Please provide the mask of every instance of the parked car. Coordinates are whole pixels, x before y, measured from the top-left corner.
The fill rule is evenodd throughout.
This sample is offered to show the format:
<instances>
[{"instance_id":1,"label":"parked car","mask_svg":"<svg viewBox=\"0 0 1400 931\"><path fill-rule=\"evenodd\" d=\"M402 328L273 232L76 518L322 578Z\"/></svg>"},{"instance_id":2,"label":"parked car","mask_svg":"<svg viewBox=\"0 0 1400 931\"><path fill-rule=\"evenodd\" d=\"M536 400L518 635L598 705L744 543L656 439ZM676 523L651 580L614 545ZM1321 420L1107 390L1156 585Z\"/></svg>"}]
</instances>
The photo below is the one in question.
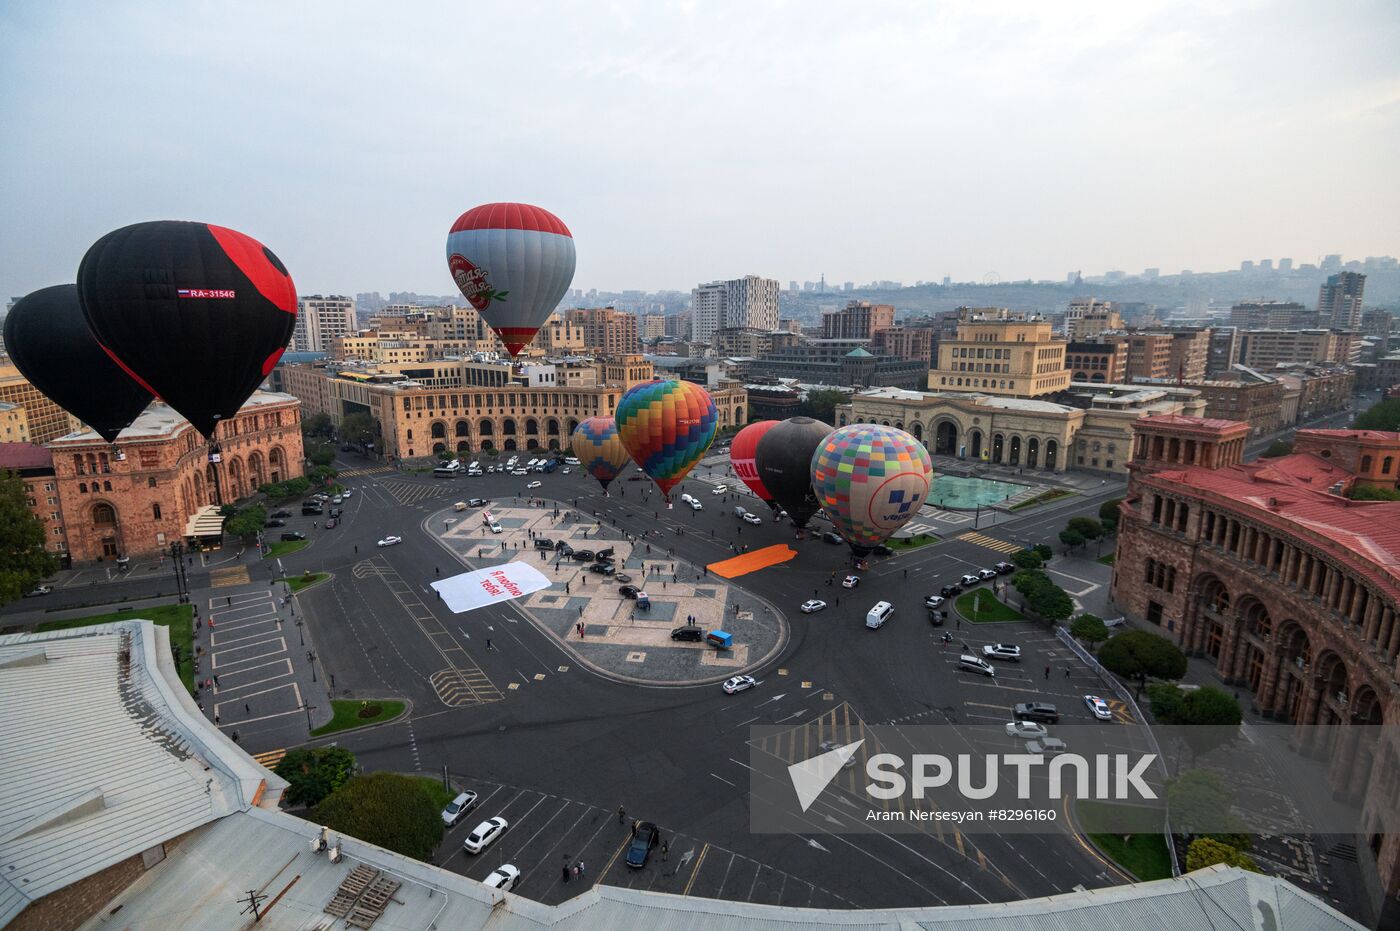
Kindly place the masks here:
<instances>
[{"instance_id":1,"label":"parked car","mask_svg":"<svg viewBox=\"0 0 1400 931\"><path fill-rule=\"evenodd\" d=\"M512 864L502 864L493 871L481 882L488 887L505 892L511 891L519 881L521 874L520 870Z\"/></svg>"},{"instance_id":2,"label":"parked car","mask_svg":"<svg viewBox=\"0 0 1400 931\"><path fill-rule=\"evenodd\" d=\"M269 516L274 519L280 519L293 517L290 511L282 509L273 512Z\"/></svg>"},{"instance_id":3,"label":"parked car","mask_svg":"<svg viewBox=\"0 0 1400 931\"><path fill-rule=\"evenodd\" d=\"M718 495L725 494L729 489L726 484L717 484L712 490L711 494Z\"/></svg>"},{"instance_id":4,"label":"parked car","mask_svg":"<svg viewBox=\"0 0 1400 931\"><path fill-rule=\"evenodd\" d=\"M840 545L844 543L843 537L833 531L828 531L822 534L822 539L829 544Z\"/></svg>"},{"instance_id":5,"label":"parked car","mask_svg":"<svg viewBox=\"0 0 1400 931\"><path fill-rule=\"evenodd\" d=\"M564 462L569 465L576 466L581 464L579 458L572 456L568 456L564 458Z\"/></svg>"},{"instance_id":6,"label":"parked car","mask_svg":"<svg viewBox=\"0 0 1400 931\"><path fill-rule=\"evenodd\" d=\"M631 842L626 853L626 862L629 867L636 868L641 868L645 866L651 852L660 843L659 832L655 825L649 822L643 821L636 825Z\"/></svg>"},{"instance_id":7,"label":"parked car","mask_svg":"<svg viewBox=\"0 0 1400 931\"><path fill-rule=\"evenodd\" d=\"M615 548L610 546L597 551L595 558L599 561L613 561L615 556Z\"/></svg>"},{"instance_id":8,"label":"parked car","mask_svg":"<svg viewBox=\"0 0 1400 931\"><path fill-rule=\"evenodd\" d=\"M344 498L340 495L336 495L331 498L331 504L336 505L342 505Z\"/></svg>"},{"instance_id":9,"label":"parked car","mask_svg":"<svg viewBox=\"0 0 1400 931\"><path fill-rule=\"evenodd\" d=\"M1017 703L1012 710L1014 719L1050 724L1059 723L1059 712L1054 704L1042 702Z\"/></svg>"},{"instance_id":10,"label":"parked car","mask_svg":"<svg viewBox=\"0 0 1400 931\"><path fill-rule=\"evenodd\" d=\"M590 562L594 560L596 555L593 550L582 549L570 551L568 555L572 559L579 562Z\"/></svg>"},{"instance_id":11,"label":"parked car","mask_svg":"<svg viewBox=\"0 0 1400 931\"><path fill-rule=\"evenodd\" d=\"M806 601L802 604L800 610L804 613L814 613L824 609L828 606L825 601L814 599Z\"/></svg>"},{"instance_id":12,"label":"parked car","mask_svg":"<svg viewBox=\"0 0 1400 931\"><path fill-rule=\"evenodd\" d=\"M40 585L30 591L25 593L23 597L38 597L51 594L53 590L51 586L45 585Z\"/></svg>"},{"instance_id":13,"label":"parked car","mask_svg":"<svg viewBox=\"0 0 1400 931\"><path fill-rule=\"evenodd\" d=\"M722 687L723 691L727 694L735 694L747 690L756 686L757 682L752 676L746 675L737 675L725 681Z\"/></svg>"},{"instance_id":14,"label":"parked car","mask_svg":"<svg viewBox=\"0 0 1400 931\"><path fill-rule=\"evenodd\" d=\"M977 673L990 678L995 678L996 673L994 668L985 659L969 654L963 654L959 657L958 668L962 671L967 671Z\"/></svg>"},{"instance_id":15,"label":"parked car","mask_svg":"<svg viewBox=\"0 0 1400 931\"><path fill-rule=\"evenodd\" d=\"M545 538L535 538L533 542L534 549L553 551L555 548L555 541Z\"/></svg>"},{"instance_id":16,"label":"parked car","mask_svg":"<svg viewBox=\"0 0 1400 931\"><path fill-rule=\"evenodd\" d=\"M1082 699L1096 719L1108 721L1113 720L1113 714L1106 701L1099 697L1094 695L1085 695Z\"/></svg>"},{"instance_id":17,"label":"parked car","mask_svg":"<svg viewBox=\"0 0 1400 931\"><path fill-rule=\"evenodd\" d=\"M382 547L386 547L400 544L403 541L401 537L393 535L389 535L377 542L377 546Z\"/></svg>"},{"instance_id":18,"label":"parked car","mask_svg":"<svg viewBox=\"0 0 1400 931\"><path fill-rule=\"evenodd\" d=\"M477 805L479 801L479 795L473 791L464 791L455 797L444 809L441 814L442 820L447 827L455 826L466 813Z\"/></svg>"},{"instance_id":19,"label":"parked car","mask_svg":"<svg viewBox=\"0 0 1400 931\"><path fill-rule=\"evenodd\" d=\"M615 574L615 567L611 563L603 562L597 562L588 566L588 572L609 576Z\"/></svg>"},{"instance_id":20,"label":"parked car","mask_svg":"<svg viewBox=\"0 0 1400 931\"><path fill-rule=\"evenodd\" d=\"M341 508L337 507L330 508L328 516L331 518L339 518L343 512Z\"/></svg>"},{"instance_id":21,"label":"parked car","mask_svg":"<svg viewBox=\"0 0 1400 931\"><path fill-rule=\"evenodd\" d=\"M509 824L506 819L500 816L496 816L480 823L463 841L463 848L467 853L478 854L502 835Z\"/></svg>"},{"instance_id":22,"label":"parked car","mask_svg":"<svg viewBox=\"0 0 1400 931\"><path fill-rule=\"evenodd\" d=\"M945 602L945 598L939 595L928 595L925 600L925 607L932 609L938 608Z\"/></svg>"},{"instance_id":23,"label":"parked car","mask_svg":"<svg viewBox=\"0 0 1400 931\"><path fill-rule=\"evenodd\" d=\"M1048 730L1044 725L1029 721L1011 721L1004 726L1007 736L1026 740L1041 739L1048 735Z\"/></svg>"},{"instance_id":24,"label":"parked car","mask_svg":"<svg viewBox=\"0 0 1400 931\"><path fill-rule=\"evenodd\" d=\"M537 480L531 482L527 484L526 489L529 490L538 488L542 487L542 482Z\"/></svg>"},{"instance_id":25,"label":"parked car","mask_svg":"<svg viewBox=\"0 0 1400 931\"><path fill-rule=\"evenodd\" d=\"M980 569L977 574L980 579L984 581L995 579L999 573L994 569Z\"/></svg>"},{"instance_id":26,"label":"parked car","mask_svg":"<svg viewBox=\"0 0 1400 931\"><path fill-rule=\"evenodd\" d=\"M994 567L998 575L1002 575L1013 574L1017 571L1017 567L1013 564L1008 562L998 562Z\"/></svg>"},{"instance_id":27,"label":"parked car","mask_svg":"<svg viewBox=\"0 0 1400 931\"><path fill-rule=\"evenodd\" d=\"M688 642L698 642L703 640L705 631L697 625L687 625L671 630L671 639L675 641Z\"/></svg>"},{"instance_id":28,"label":"parked car","mask_svg":"<svg viewBox=\"0 0 1400 931\"><path fill-rule=\"evenodd\" d=\"M742 520L748 523L755 525L761 524L762 520L758 515L751 512L748 512L743 515Z\"/></svg>"},{"instance_id":29,"label":"parked car","mask_svg":"<svg viewBox=\"0 0 1400 931\"><path fill-rule=\"evenodd\" d=\"M959 580L959 584L966 588L978 585L982 580L979 576L971 574L964 574Z\"/></svg>"},{"instance_id":30,"label":"parked car","mask_svg":"<svg viewBox=\"0 0 1400 931\"><path fill-rule=\"evenodd\" d=\"M489 503L487 499L481 498L470 498L467 503L469 507L484 507Z\"/></svg>"},{"instance_id":31,"label":"parked car","mask_svg":"<svg viewBox=\"0 0 1400 931\"><path fill-rule=\"evenodd\" d=\"M286 526L286 521L279 519L270 519L265 522L265 528L278 528Z\"/></svg>"},{"instance_id":32,"label":"parked car","mask_svg":"<svg viewBox=\"0 0 1400 931\"><path fill-rule=\"evenodd\" d=\"M1021 657L1021 649L1017 645L1001 643L985 645L982 649L982 656L987 659L996 659L1014 662L1019 662Z\"/></svg>"},{"instance_id":33,"label":"parked car","mask_svg":"<svg viewBox=\"0 0 1400 931\"><path fill-rule=\"evenodd\" d=\"M628 599L636 599L639 589L631 585L623 585L619 587L618 591L621 596Z\"/></svg>"},{"instance_id":34,"label":"parked car","mask_svg":"<svg viewBox=\"0 0 1400 931\"><path fill-rule=\"evenodd\" d=\"M847 575L842 581L841 586L848 589L855 589L860 583L860 577L856 575Z\"/></svg>"},{"instance_id":35,"label":"parked car","mask_svg":"<svg viewBox=\"0 0 1400 931\"><path fill-rule=\"evenodd\" d=\"M633 577L627 574L622 573L618 573L613 577L616 582L623 583L629 583L633 581Z\"/></svg>"},{"instance_id":36,"label":"parked car","mask_svg":"<svg viewBox=\"0 0 1400 931\"><path fill-rule=\"evenodd\" d=\"M280 539L283 541L291 541L306 540L306 534L301 532L285 532L280 535Z\"/></svg>"},{"instance_id":37,"label":"parked car","mask_svg":"<svg viewBox=\"0 0 1400 931\"><path fill-rule=\"evenodd\" d=\"M326 520L323 526L326 529L335 529L338 525L338 518L333 517Z\"/></svg>"},{"instance_id":38,"label":"parked car","mask_svg":"<svg viewBox=\"0 0 1400 931\"><path fill-rule=\"evenodd\" d=\"M342 492L341 496L343 499L348 501L353 495L354 492L353 489L347 489Z\"/></svg>"},{"instance_id":39,"label":"parked car","mask_svg":"<svg viewBox=\"0 0 1400 931\"><path fill-rule=\"evenodd\" d=\"M949 584L941 587L939 593L944 598L950 598L960 594L964 591L961 586L957 584Z\"/></svg>"},{"instance_id":40,"label":"parked car","mask_svg":"<svg viewBox=\"0 0 1400 931\"><path fill-rule=\"evenodd\" d=\"M1063 740L1052 737L1029 740L1026 745L1027 751L1033 754L1051 756L1066 752L1068 748Z\"/></svg>"}]
</instances>

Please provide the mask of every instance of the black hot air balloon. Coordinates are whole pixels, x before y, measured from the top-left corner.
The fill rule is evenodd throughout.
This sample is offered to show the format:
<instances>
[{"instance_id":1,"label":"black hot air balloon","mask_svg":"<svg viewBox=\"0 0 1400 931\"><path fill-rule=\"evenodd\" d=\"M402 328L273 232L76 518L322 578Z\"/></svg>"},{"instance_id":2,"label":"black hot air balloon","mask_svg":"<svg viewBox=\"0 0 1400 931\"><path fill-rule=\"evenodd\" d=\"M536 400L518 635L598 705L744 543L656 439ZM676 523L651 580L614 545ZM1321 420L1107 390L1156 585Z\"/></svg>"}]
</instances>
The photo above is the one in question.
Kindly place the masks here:
<instances>
[{"instance_id":1,"label":"black hot air balloon","mask_svg":"<svg viewBox=\"0 0 1400 931\"><path fill-rule=\"evenodd\" d=\"M96 338L119 364L211 440L219 420L233 416L275 365L288 343L294 327L297 304L294 284L280 260L260 242L233 230L208 224L178 221L155 221L128 226L105 235L90 247L80 265L77 284L84 314Z\"/></svg>"},{"instance_id":2,"label":"black hot air balloon","mask_svg":"<svg viewBox=\"0 0 1400 931\"><path fill-rule=\"evenodd\" d=\"M821 506L812 489L810 468L813 455L827 435L833 432L833 427L811 418L800 416L788 419L769 429L759 441L755 453L755 465L759 479L789 516L794 526L803 527Z\"/></svg>"},{"instance_id":3,"label":"black hot air balloon","mask_svg":"<svg viewBox=\"0 0 1400 931\"><path fill-rule=\"evenodd\" d=\"M82 311L75 284L46 287L24 297L14 305L4 320L4 344L19 371L46 397L97 431L109 443L145 409L153 395L124 372L109 356L92 333Z\"/></svg>"}]
</instances>

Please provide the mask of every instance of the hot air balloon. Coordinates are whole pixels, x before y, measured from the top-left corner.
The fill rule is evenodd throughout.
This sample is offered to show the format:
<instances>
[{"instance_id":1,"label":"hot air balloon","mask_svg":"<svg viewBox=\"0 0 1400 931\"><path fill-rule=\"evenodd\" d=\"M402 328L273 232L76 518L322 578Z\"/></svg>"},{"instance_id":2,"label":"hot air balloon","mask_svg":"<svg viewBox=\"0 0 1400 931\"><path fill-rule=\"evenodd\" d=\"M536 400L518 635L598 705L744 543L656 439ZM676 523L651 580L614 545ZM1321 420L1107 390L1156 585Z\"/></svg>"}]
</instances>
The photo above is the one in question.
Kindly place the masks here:
<instances>
[{"instance_id":1,"label":"hot air balloon","mask_svg":"<svg viewBox=\"0 0 1400 931\"><path fill-rule=\"evenodd\" d=\"M758 477L782 509L787 511L794 526L802 529L820 507L812 490L810 480L810 465L813 453L823 440L833 429L829 424L799 415L781 422L767 431L757 445L755 460Z\"/></svg>"},{"instance_id":2,"label":"hot air balloon","mask_svg":"<svg viewBox=\"0 0 1400 931\"><path fill-rule=\"evenodd\" d=\"M630 389L619 399L616 410L617 428L622 441L632 458L656 483L668 497L671 488L683 479L712 443L717 428L717 409L711 396L699 385L685 381L643 382Z\"/></svg>"},{"instance_id":3,"label":"hot air balloon","mask_svg":"<svg viewBox=\"0 0 1400 931\"><path fill-rule=\"evenodd\" d=\"M97 431L109 443L146 408L153 396L116 364L94 337L83 314L75 284L47 287L24 297L13 306L4 320L4 345L19 371L44 395Z\"/></svg>"},{"instance_id":4,"label":"hot air balloon","mask_svg":"<svg viewBox=\"0 0 1400 931\"><path fill-rule=\"evenodd\" d=\"M756 450L760 440L768 431L780 422L775 420L765 420L750 424L739 431L733 438L730 454L731 465L736 475L766 504L772 508L776 507L773 495L762 482L758 475L755 463Z\"/></svg>"},{"instance_id":5,"label":"hot air balloon","mask_svg":"<svg viewBox=\"0 0 1400 931\"><path fill-rule=\"evenodd\" d=\"M810 460L810 479L820 503L838 531L857 556L864 556L916 515L926 500L932 476L932 465L927 451L919 441L901 429L875 424L855 424L840 428L826 437Z\"/></svg>"},{"instance_id":6,"label":"hot air balloon","mask_svg":"<svg viewBox=\"0 0 1400 931\"><path fill-rule=\"evenodd\" d=\"M572 435L571 443L573 452L587 473L599 481L605 492L609 484L615 479L630 460L630 456L619 435L615 418L600 416L589 418L581 422Z\"/></svg>"},{"instance_id":7,"label":"hot air balloon","mask_svg":"<svg viewBox=\"0 0 1400 931\"><path fill-rule=\"evenodd\" d=\"M567 291L575 271L575 246L570 231L557 216L539 207L517 203L493 203L475 207L462 214L449 230L446 251L449 268L458 288L505 345L512 358L528 345Z\"/></svg>"},{"instance_id":8,"label":"hot air balloon","mask_svg":"<svg viewBox=\"0 0 1400 931\"><path fill-rule=\"evenodd\" d=\"M137 381L185 417L207 439L212 439L219 420L233 416L278 362L291 337L298 308L294 285L284 266L270 250L252 238L230 229L197 222L158 221L135 224L106 234L90 247L80 265L77 285L83 313L95 337L113 359Z\"/></svg>"}]
</instances>

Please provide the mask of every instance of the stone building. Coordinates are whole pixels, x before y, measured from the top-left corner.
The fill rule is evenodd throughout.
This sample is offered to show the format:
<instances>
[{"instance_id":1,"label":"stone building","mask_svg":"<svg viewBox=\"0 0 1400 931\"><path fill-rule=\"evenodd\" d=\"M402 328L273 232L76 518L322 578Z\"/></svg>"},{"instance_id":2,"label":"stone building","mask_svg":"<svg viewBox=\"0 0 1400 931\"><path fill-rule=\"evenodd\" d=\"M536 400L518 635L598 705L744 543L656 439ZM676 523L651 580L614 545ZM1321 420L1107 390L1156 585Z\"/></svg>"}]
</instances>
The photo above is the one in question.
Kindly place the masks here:
<instances>
[{"instance_id":1,"label":"stone building","mask_svg":"<svg viewBox=\"0 0 1400 931\"><path fill-rule=\"evenodd\" d=\"M156 401L110 444L90 430L69 434L49 443L69 551L75 563L154 553L183 538L189 519L204 505L235 502L256 492L259 485L302 475L304 458L301 430L301 405L295 397L271 392L256 392L235 416L220 422L216 435L222 461L212 465L205 439L170 407Z\"/></svg>"},{"instance_id":2,"label":"stone building","mask_svg":"<svg viewBox=\"0 0 1400 931\"><path fill-rule=\"evenodd\" d=\"M998 316L986 319L970 314L957 324L956 338L938 342L936 368L928 373L927 386L930 390L969 391L1015 398L1034 398L1065 389L1072 379L1065 364L1066 342L1054 336L1050 322L1039 320L1011 319Z\"/></svg>"},{"instance_id":3,"label":"stone building","mask_svg":"<svg viewBox=\"0 0 1400 931\"><path fill-rule=\"evenodd\" d=\"M875 331L871 337L870 351L877 356L883 355L930 366L934 363L935 331L930 327L892 326Z\"/></svg>"},{"instance_id":4,"label":"stone building","mask_svg":"<svg viewBox=\"0 0 1400 931\"><path fill-rule=\"evenodd\" d=\"M81 427L80 423L31 384L8 359L0 360L0 403L10 404L23 409L23 418L27 432L27 442L42 444ZM18 428L18 421L14 414L10 418L12 428ZM17 433L13 440L21 441Z\"/></svg>"},{"instance_id":5,"label":"stone building","mask_svg":"<svg viewBox=\"0 0 1400 931\"><path fill-rule=\"evenodd\" d=\"M67 546L66 535L51 452L44 447L22 442L0 442L0 469L16 472L23 481L27 505L44 528L45 548L59 558L61 566L68 567L71 561Z\"/></svg>"},{"instance_id":6,"label":"stone building","mask_svg":"<svg viewBox=\"0 0 1400 931\"><path fill-rule=\"evenodd\" d=\"M1354 501L1340 495L1359 478L1349 465L1357 454L1400 462L1400 434L1346 436L1348 431L1299 431L1295 454L1246 464L1241 460L1249 426L1235 422L1164 416L1138 424L1128 494L1121 511L1112 585L1112 597L1124 612L1158 626L1190 654L1211 659L1221 680L1243 693L1258 714L1295 724L1394 724L1400 717L1400 618L1396 617L1400 596L1400 502ZM1392 728L1372 753L1339 753L1330 778L1336 794L1363 803L1362 865L1374 864L1387 901L1400 892L1400 836L1380 828L1381 814L1400 807L1400 753ZM1337 729L1298 731L1298 750L1323 760L1332 756Z\"/></svg>"},{"instance_id":7,"label":"stone building","mask_svg":"<svg viewBox=\"0 0 1400 931\"><path fill-rule=\"evenodd\" d=\"M823 312L821 318L822 339L870 339L877 331L894 326L895 309L892 305L873 304L868 301L851 300L841 309Z\"/></svg>"},{"instance_id":8,"label":"stone building","mask_svg":"<svg viewBox=\"0 0 1400 931\"><path fill-rule=\"evenodd\" d=\"M1100 342L1070 341L1066 348L1066 364L1071 373L1071 382L1118 384L1126 381L1127 355L1127 345L1120 342Z\"/></svg>"},{"instance_id":9,"label":"stone building","mask_svg":"<svg viewBox=\"0 0 1400 931\"><path fill-rule=\"evenodd\" d=\"M640 352L640 341L637 317L633 314L619 311L612 307L596 308L577 308L566 311L564 319L567 324L582 331L584 345L587 351L608 355L636 354Z\"/></svg>"}]
</instances>

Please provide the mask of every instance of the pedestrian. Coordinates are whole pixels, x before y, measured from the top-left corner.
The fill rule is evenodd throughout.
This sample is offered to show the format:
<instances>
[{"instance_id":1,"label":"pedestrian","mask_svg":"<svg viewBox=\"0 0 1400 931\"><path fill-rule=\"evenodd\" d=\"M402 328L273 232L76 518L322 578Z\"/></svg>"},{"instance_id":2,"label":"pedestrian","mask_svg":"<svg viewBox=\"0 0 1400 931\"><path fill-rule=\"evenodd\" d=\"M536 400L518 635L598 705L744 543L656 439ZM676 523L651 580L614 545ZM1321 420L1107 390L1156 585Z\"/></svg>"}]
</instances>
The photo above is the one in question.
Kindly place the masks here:
<instances>
[{"instance_id":1,"label":"pedestrian","mask_svg":"<svg viewBox=\"0 0 1400 931\"><path fill-rule=\"evenodd\" d=\"M247 703L245 703L245 714L250 714L251 712L250 705Z\"/></svg>"},{"instance_id":2,"label":"pedestrian","mask_svg":"<svg viewBox=\"0 0 1400 931\"><path fill-rule=\"evenodd\" d=\"M637 834L638 830L638 821L634 820L631 826L631 835L635 838Z\"/></svg>"},{"instance_id":3,"label":"pedestrian","mask_svg":"<svg viewBox=\"0 0 1400 931\"><path fill-rule=\"evenodd\" d=\"M239 743L239 733L236 729L232 731L231 738L235 743Z\"/></svg>"},{"instance_id":4,"label":"pedestrian","mask_svg":"<svg viewBox=\"0 0 1400 931\"><path fill-rule=\"evenodd\" d=\"M582 616L582 612L583 610L582 606L578 606L578 613L580 617Z\"/></svg>"},{"instance_id":5,"label":"pedestrian","mask_svg":"<svg viewBox=\"0 0 1400 931\"><path fill-rule=\"evenodd\" d=\"M1051 667L1047 664L1044 669L1044 677L1047 681L1050 676Z\"/></svg>"},{"instance_id":6,"label":"pedestrian","mask_svg":"<svg viewBox=\"0 0 1400 931\"><path fill-rule=\"evenodd\" d=\"M212 678L213 683L214 687L219 685L219 679L217 674L214 674Z\"/></svg>"},{"instance_id":7,"label":"pedestrian","mask_svg":"<svg viewBox=\"0 0 1400 931\"><path fill-rule=\"evenodd\" d=\"M581 874L580 866L576 864L572 869L572 874L575 879L579 878Z\"/></svg>"},{"instance_id":8,"label":"pedestrian","mask_svg":"<svg viewBox=\"0 0 1400 931\"><path fill-rule=\"evenodd\" d=\"M1071 672L1069 667L1066 667L1064 671L1065 673L1065 677L1067 680L1070 676L1070 672Z\"/></svg>"},{"instance_id":9,"label":"pedestrian","mask_svg":"<svg viewBox=\"0 0 1400 931\"><path fill-rule=\"evenodd\" d=\"M835 606L839 608L840 602L840 597L839 595L835 597Z\"/></svg>"},{"instance_id":10,"label":"pedestrian","mask_svg":"<svg viewBox=\"0 0 1400 931\"><path fill-rule=\"evenodd\" d=\"M580 860L578 863L578 870L581 878L585 873L585 868L584 861Z\"/></svg>"},{"instance_id":11,"label":"pedestrian","mask_svg":"<svg viewBox=\"0 0 1400 931\"><path fill-rule=\"evenodd\" d=\"M226 600L226 606L231 606L231 596L228 596Z\"/></svg>"},{"instance_id":12,"label":"pedestrian","mask_svg":"<svg viewBox=\"0 0 1400 931\"><path fill-rule=\"evenodd\" d=\"M486 650L493 650L492 642L490 638L486 638Z\"/></svg>"},{"instance_id":13,"label":"pedestrian","mask_svg":"<svg viewBox=\"0 0 1400 931\"><path fill-rule=\"evenodd\" d=\"M960 630L961 623L961 619L960 617L955 620L956 628Z\"/></svg>"},{"instance_id":14,"label":"pedestrian","mask_svg":"<svg viewBox=\"0 0 1400 931\"><path fill-rule=\"evenodd\" d=\"M566 862L562 868L562 882L566 884L570 881L571 874L570 868Z\"/></svg>"},{"instance_id":15,"label":"pedestrian","mask_svg":"<svg viewBox=\"0 0 1400 931\"><path fill-rule=\"evenodd\" d=\"M668 843L663 841L661 848L662 859L664 863L667 859L669 851Z\"/></svg>"},{"instance_id":16,"label":"pedestrian","mask_svg":"<svg viewBox=\"0 0 1400 931\"><path fill-rule=\"evenodd\" d=\"M214 715L214 723L218 726L221 722L221 715L216 711Z\"/></svg>"},{"instance_id":17,"label":"pedestrian","mask_svg":"<svg viewBox=\"0 0 1400 931\"><path fill-rule=\"evenodd\" d=\"M440 567L435 566L435 575L440 576Z\"/></svg>"},{"instance_id":18,"label":"pedestrian","mask_svg":"<svg viewBox=\"0 0 1400 931\"><path fill-rule=\"evenodd\" d=\"M625 809L620 805L617 811L618 821L619 824L623 823L625 815Z\"/></svg>"},{"instance_id":19,"label":"pedestrian","mask_svg":"<svg viewBox=\"0 0 1400 931\"><path fill-rule=\"evenodd\" d=\"M358 553L358 545L355 545L354 548L354 552L357 553Z\"/></svg>"}]
</instances>

